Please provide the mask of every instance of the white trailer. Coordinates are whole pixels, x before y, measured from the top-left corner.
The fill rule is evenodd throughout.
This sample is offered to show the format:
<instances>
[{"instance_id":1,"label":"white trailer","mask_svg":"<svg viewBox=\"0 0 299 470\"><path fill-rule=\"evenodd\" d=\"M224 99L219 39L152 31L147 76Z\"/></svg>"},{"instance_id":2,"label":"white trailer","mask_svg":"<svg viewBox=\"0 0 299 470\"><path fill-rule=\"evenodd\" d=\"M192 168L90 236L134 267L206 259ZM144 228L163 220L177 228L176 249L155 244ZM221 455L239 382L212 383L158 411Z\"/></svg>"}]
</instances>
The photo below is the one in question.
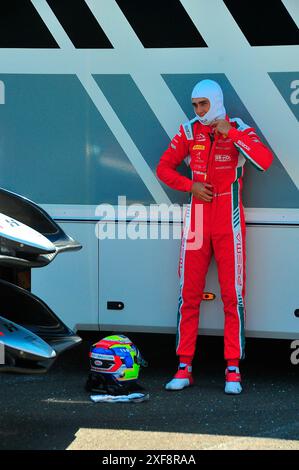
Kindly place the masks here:
<instances>
[{"instance_id":1,"label":"white trailer","mask_svg":"<svg viewBox=\"0 0 299 470\"><path fill-rule=\"evenodd\" d=\"M292 0L272 1L270 17L267 2L260 2L259 13L243 11L241 2L229 0L184 0L140 2L136 0L78 0L73 3L54 0L2 1L0 37L0 110L1 124L0 147L0 186L23 195L40 204L63 228L84 246L79 253L65 255L42 270L34 270L31 291L42 297L72 330L98 330L160 332L175 332L177 319L179 238L165 239L149 235L167 227L181 232L182 220L180 209L168 223L168 205L177 204L181 207L188 202L186 194L172 191L157 180L155 169L161 155L181 123L193 117L189 94L195 83L207 77L217 80L223 88L226 108L230 117L240 117L257 131L274 152L275 160L269 171L261 175L247 163L243 198L246 209L247 235L247 336L299 339L299 301L298 290L299 268L299 164L298 145L299 81L298 2ZM216 269L213 261L207 277L206 291L216 294L215 300L202 302L200 325L201 334L223 334L223 314ZM145 209L134 237L132 204L142 204ZM96 235L97 230L116 231L118 236L99 239ZM165 204L160 219L153 216L159 204ZM117 204L126 198L127 210ZM103 204L110 204L107 214L103 214ZM185 164L179 171L189 173Z\"/></svg>"}]
</instances>

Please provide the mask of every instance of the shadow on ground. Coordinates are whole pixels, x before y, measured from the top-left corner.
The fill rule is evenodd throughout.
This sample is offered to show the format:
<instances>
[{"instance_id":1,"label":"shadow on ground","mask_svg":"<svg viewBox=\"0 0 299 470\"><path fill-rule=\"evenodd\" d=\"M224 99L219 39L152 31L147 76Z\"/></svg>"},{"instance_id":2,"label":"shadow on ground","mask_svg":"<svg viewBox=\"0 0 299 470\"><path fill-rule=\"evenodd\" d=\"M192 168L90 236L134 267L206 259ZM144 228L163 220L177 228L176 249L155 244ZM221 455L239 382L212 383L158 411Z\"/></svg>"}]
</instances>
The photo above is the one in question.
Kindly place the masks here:
<instances>
[{"instance_id":1,"label":"shadow on ground","mask_svg":"<svg viewBox=\"0 0 299 470\"><path fill-rule=\"evenodd\" d=\"M168 433L170 443L173 433L183 433L191 438L195 435L244 436L294 440L299 439L298 404L298 379L299 367L291 364L291 341L281 340L247 339L247 357L242 366L244 392L239 396L226 396L223 392L224 378L223 339L219 337L203 337L199 338L194 368L195 386L180 392L165 392L162 385L171 377L177 365L174 353L175 335L133 333L128 335L139 348L149 363L149 368L141 370L140 383L150 392L150 401L141 404L127 403L92 403L84 387L88 372L88 352L90 345L109 333L85 334L81 345L61 356L45 376L0 374L1 419L0 430L0 449L67 449L74 440L79 429L101 429L101 440L106 434L102 431L124 430L124 441L120 443L119 449L126 449L126 439L132 439L125 431L136 431ZM100 448L109 448L109 438L107 444L99 443ZM87 435L83 448L89 448Z\"/></svg>"}]
</instances>

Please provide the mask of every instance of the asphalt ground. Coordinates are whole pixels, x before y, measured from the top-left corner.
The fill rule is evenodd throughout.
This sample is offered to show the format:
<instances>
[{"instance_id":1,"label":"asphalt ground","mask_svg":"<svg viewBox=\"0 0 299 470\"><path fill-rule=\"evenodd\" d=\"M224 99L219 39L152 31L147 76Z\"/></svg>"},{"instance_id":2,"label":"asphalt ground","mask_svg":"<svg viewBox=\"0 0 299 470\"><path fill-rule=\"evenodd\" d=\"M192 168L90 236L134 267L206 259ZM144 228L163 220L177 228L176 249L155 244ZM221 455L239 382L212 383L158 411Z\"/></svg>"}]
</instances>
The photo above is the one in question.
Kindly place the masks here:
<instances>
[{"instance_id":1,"label":"asphalt ground","mask_svg":"<svg viewBox=\"0 0 299 470\"><path fill-rule=\"evenodd\" d=\"M197 355L193 365L195 385L180 392L166 392L162 385L171 377L177 366L174 350L175 346L175 335L152 334L128 334L149 362L148 368L142 370L139 381L151 395L149 401L142 403L93 403L84 388L89 369L88 352L90 345L108 334L101 332L96 334L84 335L84 341L80 346L61 355L46 375L26 375L0 374L1 419L0 424L0 450L61 450L65 449L104 450L181 450L289 449L299 450L299 365L293 365L289 359L292 352L289 340L275 340L247 339L247 356L241 367L244 391L238 396L225 395L223 389L224 381L223 341L222 337L202 337L198 339Z\"/></svg>"}]
</instances>

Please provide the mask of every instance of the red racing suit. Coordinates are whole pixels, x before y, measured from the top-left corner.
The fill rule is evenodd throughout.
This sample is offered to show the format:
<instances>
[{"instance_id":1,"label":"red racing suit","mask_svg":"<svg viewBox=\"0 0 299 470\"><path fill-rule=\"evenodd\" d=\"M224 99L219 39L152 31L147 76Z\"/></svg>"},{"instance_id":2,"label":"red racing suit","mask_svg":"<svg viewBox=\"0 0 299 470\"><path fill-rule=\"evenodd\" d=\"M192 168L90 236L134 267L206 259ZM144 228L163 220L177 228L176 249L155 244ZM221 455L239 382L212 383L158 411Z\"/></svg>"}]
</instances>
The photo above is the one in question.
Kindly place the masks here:
<instances>
[{"instance_id":1,"label":"red racing suit","mask_svg":"<svg viewBox=\"0 0 299 470\"><path fill-rule=\"evenodd\" d=\"M226 117L233 127L229 131L227 136L214 135L212 127L201 124L196 118L181 126L179 132L172 140L168 148L162 156L157 167L157 177L173 189L191 192L193 182L206 182L212 184L213 198L211 202L202 201L193 196L186 212L181 248L179 268L180 280L180 291L178 311L177 342L176 354L185 362L191 362L195 352L199 321L200 303L203 295L208 268L213 252L217 264L221 295L224 307L224 359L229 360L243 359L245 342L244 330L245 322L245 225L244 211L241 198L244 163L248 160L259 170L264 171L271 165L273 158L271 151L261 142L254 129L244 124L240 118L230 119ZM176 169L187 156L192 172L192 180L180 174ZM200 232L201 244L194 244L194 235Z\"/></svg>"}]
</instances>

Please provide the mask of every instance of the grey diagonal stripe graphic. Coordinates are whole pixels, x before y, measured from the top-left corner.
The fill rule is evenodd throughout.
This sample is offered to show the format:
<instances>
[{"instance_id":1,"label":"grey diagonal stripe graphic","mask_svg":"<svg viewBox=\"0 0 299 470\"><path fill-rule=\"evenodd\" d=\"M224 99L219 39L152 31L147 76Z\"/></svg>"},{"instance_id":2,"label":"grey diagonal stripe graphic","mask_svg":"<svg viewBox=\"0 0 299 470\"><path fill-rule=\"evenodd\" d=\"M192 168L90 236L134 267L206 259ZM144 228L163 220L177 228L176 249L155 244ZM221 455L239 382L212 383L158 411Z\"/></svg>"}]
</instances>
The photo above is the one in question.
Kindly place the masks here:
<instances>
[{"instance_id":1,"label":"grey diagonal stripe graphic","mask_svg":"<svg viewBox=\"0 0 299 470\"><path fill-rule=\"evenodd\" d=\"M114 48L110 50L76 50L46 2L42 0L31 0L33 4L61 48L52 50L50 55L42 51L14 50L15 60L9 60L8 51L0 49L0 59L7 73L47 73L76 73L84 82L91 95L96 91L90 75L105 73L116 74L130 74L168 135L172 137L176 132L179 124L187 118L162 78L161 74L196 73L221 73L225 74L252 116L295 184L299 187L299 172L295 140L287 137L298 134L298 122L268 74L281 71L297 72L298 67L294 57L299 50L297 46L251 47L223 0L181 0L182 5L206 43L209 47L197 48L145 49L135 32L114 0L85 0L88 6ZM98 109L109 124L121 145L135 166L143 181L149 180L152 184L150 189L157 202L166 195L154 185L155 176L150 173L142 156L135 148L104 96L98 91ZM291 16L297 13L296 6L292 0L284 0L283 4ZM269 109L275 109L276 113L269 113Z\"/></svg>"},{"instance_id":2,"label":"grey diagonal stripe graphic","mask_svg":"<svg viewBox=\"0 0 299 470\"><path fill-rule=\"evenodd\" d=\"M299 62L298 65L298 73L281 72L271 73L269 74L273 82L284 98L288 105L290 109L299 122Z\"/></svg>"},{"instance_id":3,"label":"grey diagonal stripe graphic","mask_svg":"<svg viewBox=\"0 0 299 470\"><path fill-rule=\"evenodd\" d=\"M207 45L182 6L179 0L153 0L140 3L140 0L116 0L119 7L132 27L145 48L178 48L207 47Z\"/></svg>"},{"instance_id":4,"label":"grey diagonal stripe graphic","mask_svg":"<svg viewBox=\"0 0 299 470\"><path fill-rule=\"evenodd\" d=\"M1 79L0 82L0 105L3 104L5 104L5 86L3 81Z\"/></svg>"},{"instance_id":5,"label":"grey diagonal stripe graphic","mask_svg":"<svg viewBox=\"0 0 299 470\"><path fill-rule=\"evenodd\" d=\"M195 2L191 0L180 0L198 28L201 32L209 47L210 54L213 55L216 63L219 56L223 58L222 70L226 75L236 91L277 155L295 184L299 189L299 168L297 162L297 144L295 139L283 139L283 149L281 135L298 135L298 123L285 101L273 83L268 72L272 72L269 62L257 61L257 56L244 37L240 29L222 0L199 0ZM276 51L276 68L279 63L280 57L284 54L283 49ZM236 46L239 50L237 64L235 57ZM275 109L277 113L269 113L269 109Z\"/></svg>"},{"instance_id":6,"label":"grey diagonal stripe graphic","mask_svg":"<svg viewBox=\"0 0 299 470\"><path fill-rule=\"evenodd\" d=\"M160 74L159 65L152 61L150 66L148 66L148 55L150 59L150 56L144 49L138 37L117 5L115 1L108 3L104 0L86 0L95 16L110 39L115 49L121 53L121 65L123 65L123 71L127 69L141 92L164 129L170 138L174 136L178 129L179 124L188 120L188 118L179 105L177 101L168 88ZM128 49L130 53L128 58Z\"/></svg>"},{"instance_id":7,"label":"grey diagonal stripe graphic","mask_svg":"<svg viewBox=\"0 0 299 470\"><path fill-rule=\"evenodd\" d=\"M298 28L299 28L299 4L298 0L281 0L283 4L287 10Z\"/></svg>"},{"instance_id":8,"label":"grey diagonal stripe graphic","mask_svg":"<svg viewBox=\"0 0 299 470\"><path fill-rule=\"evenodd\" d=\"M84 68L78 64L74 71L96 107L112 131L114 135L130 160L137 172L157 203L170 203L169 199L146 162L109 103L105 96L100 89L89 71ZM32 0L33 3L43 20L55 38L62 50L67 51L71 51L75 49L72 43L45 0Z\"/></svg>"}]
</instances>

